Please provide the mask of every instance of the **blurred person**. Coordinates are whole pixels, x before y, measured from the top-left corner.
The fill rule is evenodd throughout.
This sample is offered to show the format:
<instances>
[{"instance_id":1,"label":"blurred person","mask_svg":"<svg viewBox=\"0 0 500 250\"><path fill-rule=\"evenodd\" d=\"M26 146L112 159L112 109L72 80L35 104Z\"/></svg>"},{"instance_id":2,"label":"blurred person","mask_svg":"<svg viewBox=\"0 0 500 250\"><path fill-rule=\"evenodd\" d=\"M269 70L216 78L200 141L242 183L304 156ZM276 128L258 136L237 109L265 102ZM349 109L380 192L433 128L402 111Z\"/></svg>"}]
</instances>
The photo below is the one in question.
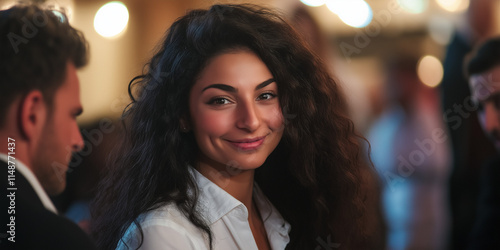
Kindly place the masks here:
<instances>
[{"instance_id":1,"label":"blurred person","mask_svg":"<svg viewBox=\"0 0 500 250\"><path fill-rule=\"evenodd\" d=\"M83 141L75 119L82 111L79 96L79 83L75 70L87 64L87 43L82 34L70 26L64 14L35 5L19 5L0 11L0 134L1 141L0 150L1 179L2 187L0 192L1 214L0 249L95 249L94 245L85 233L75 224L59 215L48 196L61 193L66 185L66 173L72 152L77 152L83 147Z\"/></svg>"},{"instance_id":2,"label":"blurred person","mask_svg":"<svg viewBox=\"0 0 500 250\"><path fill-rule=\"evenodd\" d=\"M387 66L389 81L387 85L387 106L380 118L373 123L368 135L368 139L372 146L371 157L384 185L382 191L382 203L387 225L387 249L445 249L447 244L447 234L449 227L449 212L446 200L447 194L447 179L449 175L450 161L449 151L444 126L437 111L438 99L436 91L427 87L420 82L416 72L417 60L411 56L398 56L398 58L390 60Z\"/></svg>"},{"instance_id":3,"label":"blurred person","mask_svg":"<svg viewBox=\"0 0 500 250\"><path fill-rule=\"evenodd\" d=\"M470 236L468 245L469 249L500 249L500 213L500 38L497 37L487 41L479 47L468 61L466 65L467 73L473 100L478 108L477 114L482 128L493 143L497 151L497 155L484 162L477 162L478 165L484 165L481 169L480 189L478 203L476 219Z\"/></svg>"},{"instance_id":4,"label":"blurred person","mask_svg":"<svg viewBox=\"0 0 500 250\"><path fill-rule=\"evenodd\" d=\"M329 43L332 39L327 37L322 31L319 25L303 4L299 3L298 7L294 8L289 15L289 19L293 27L305 41L311 50L319 56L323 60L332 76L340 85L341 89L344 93L348 106L348 113L358 131L363 134L366 131L373 112L366 83L358 75L339 54L335 47Z\"/></svg>"},{"instance_id":5,"label":"blurred person","mask_svg":"<svg viewBox=\"0 0 500 250\"><path fill-rule=\"evenodd\" d=\"M126 133L124 147L102 181L92 209L92 231L101 249L315 249L319 248L372 249L366 242L365 222L365 195L361 173L368 165L364 163L353 125L345 113L346 104L337 84L319 58L308 49L295 31L279 16L267 9L252 5L215 5L207 10L193 10L177 20L170 28L148 66L147 72L133 80L129 85L132 101L125 113Z\"/></svg>"},{"instance_id":6,"label":"blurred person","mask_svg":"<svg viewBox=\"0 0 500 250\"><path fill-rule=\"evenodd\" d=\"M476 111L466 109L471 94L468 85L463 68L465 56L472 50L473 46L490 37L494 29L495 0L471 0L463 25L458 28L446 50L446 56L443 64L444 70L444 76L439 88L441 92L441 100L444 119L449 132L452 146L452 172L449 183L450 194L449 198L452 215L452 225L450 243L450 249L465 249L468 236L472 227L476 211L475 201L478 195L478 189L480 170L480 163L495 153L494 147L484 134L476 117Z\"/></svg>"}]
</instances>

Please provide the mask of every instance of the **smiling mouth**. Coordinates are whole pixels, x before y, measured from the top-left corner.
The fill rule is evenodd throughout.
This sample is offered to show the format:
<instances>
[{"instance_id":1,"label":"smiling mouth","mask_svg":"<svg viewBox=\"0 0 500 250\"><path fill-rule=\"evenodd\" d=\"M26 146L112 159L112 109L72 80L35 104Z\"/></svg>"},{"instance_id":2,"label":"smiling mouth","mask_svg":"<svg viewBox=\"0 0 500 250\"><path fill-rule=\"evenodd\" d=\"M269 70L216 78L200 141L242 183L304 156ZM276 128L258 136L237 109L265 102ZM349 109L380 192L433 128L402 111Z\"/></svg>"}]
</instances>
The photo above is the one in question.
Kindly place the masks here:
<instances>
[{"instance_id":1,"label":"smiling mouth","mask_svg":"<svg viewBox=\"0 0 500 250\"><path fill-rule=\"evenodd\" d=\"M266 136L261 136L263 137L258 137L249 139L237 140L227 140L229 143L238 149L244 151L249 151L258 149L263 143L265 139Z\"/></svg>"}]
</instances>

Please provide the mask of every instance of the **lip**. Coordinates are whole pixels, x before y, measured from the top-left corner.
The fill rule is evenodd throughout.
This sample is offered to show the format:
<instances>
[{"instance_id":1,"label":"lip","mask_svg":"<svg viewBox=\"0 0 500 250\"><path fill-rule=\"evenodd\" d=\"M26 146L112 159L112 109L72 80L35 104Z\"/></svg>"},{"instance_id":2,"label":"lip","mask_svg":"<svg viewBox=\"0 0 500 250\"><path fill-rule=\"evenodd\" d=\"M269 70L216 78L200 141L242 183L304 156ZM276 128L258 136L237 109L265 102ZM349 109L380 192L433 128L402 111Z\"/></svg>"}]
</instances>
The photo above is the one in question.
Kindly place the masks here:
<instances>
[{"instance_id":1,"label":"lip","mask_svg":"<svg viewBox=\"0 0 500 250\"><path fill-rule=\"evenodd\" d=\"M236 140L227 140L229 143L238 149L244 151L250 151L258 149L263 143L266 137L267 136L261 136L263 137L248 138Z\"/></svg>"}]
</instances>

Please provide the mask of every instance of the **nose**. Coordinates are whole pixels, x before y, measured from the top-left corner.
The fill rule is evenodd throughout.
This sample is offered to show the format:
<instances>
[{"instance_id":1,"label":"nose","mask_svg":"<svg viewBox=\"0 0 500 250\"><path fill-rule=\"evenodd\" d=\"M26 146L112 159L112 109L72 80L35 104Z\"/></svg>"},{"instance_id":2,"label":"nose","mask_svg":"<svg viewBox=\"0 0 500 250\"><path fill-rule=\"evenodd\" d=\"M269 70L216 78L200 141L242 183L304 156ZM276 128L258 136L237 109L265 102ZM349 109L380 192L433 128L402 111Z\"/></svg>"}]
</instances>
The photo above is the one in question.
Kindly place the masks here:
<instances>
[{"instance_id":1,"label":"nose","mask_svg":"<svg viewBox=\"0 0 500 250\"><path fill-rule=\"evenodd\" d=\"M259 114L259 110L255 106L253 103L249 102L249 103L241 103L237 111L238 113L238 118L236 126L241 129L248 130L246 131L252 132L258 129L261 123L261 119Z\"/></svg>"},{"instance_id":2,"label":"nose","mask_svg":"<svg viewBox=\"0 0 500 250\"><path fill-rule=\"evenodd\" d=\"M492 103L488 103L484 105L484 123L485 129L489 134L498 133L500 132L500 110L497 110Z\"/></svg>"},{"instance_id":3,"label":"nose","mask_svg":"<svg viewBox=\"0 0 500 250\"><path fill-rule=\"evenodd\" d=\"M77 124L73 130L74 131L72 137L72 151L74 152L78 152L82 150L84 146L84 142L80 131Z\"/></svg>"}]
</instances>

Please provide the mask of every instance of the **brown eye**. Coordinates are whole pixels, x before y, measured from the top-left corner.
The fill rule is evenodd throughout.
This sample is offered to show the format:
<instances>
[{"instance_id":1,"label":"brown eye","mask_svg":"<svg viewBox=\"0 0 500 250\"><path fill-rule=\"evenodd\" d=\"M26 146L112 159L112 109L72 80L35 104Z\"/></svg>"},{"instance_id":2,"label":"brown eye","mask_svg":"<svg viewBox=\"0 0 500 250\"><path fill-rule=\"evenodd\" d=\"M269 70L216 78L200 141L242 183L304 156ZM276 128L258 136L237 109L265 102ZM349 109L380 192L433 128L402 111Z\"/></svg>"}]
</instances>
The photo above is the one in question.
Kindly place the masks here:
<instances>
[{"instance_id":1,"label":"brown eye","mask_svg":"<svg viewBox=\"0 0 500 250\"><path fill-rule=\"evenodd\" d=\"M268 100L272 99L276 97L276 95L272 93L264 93L260 95L257 99L258 100Z\"/></svg>"},{"instance_id":2,"label":"brown eye","mask_svg":"<svg viewBox=\"0 0 500 250\"><path fill-rule=\"evenodd\" d=\"M218 98L214 98L210 100L207 104L212 105L223 105L228 104L231 102L228 99L219 97Z\"/></svg>"}]
</instances>

